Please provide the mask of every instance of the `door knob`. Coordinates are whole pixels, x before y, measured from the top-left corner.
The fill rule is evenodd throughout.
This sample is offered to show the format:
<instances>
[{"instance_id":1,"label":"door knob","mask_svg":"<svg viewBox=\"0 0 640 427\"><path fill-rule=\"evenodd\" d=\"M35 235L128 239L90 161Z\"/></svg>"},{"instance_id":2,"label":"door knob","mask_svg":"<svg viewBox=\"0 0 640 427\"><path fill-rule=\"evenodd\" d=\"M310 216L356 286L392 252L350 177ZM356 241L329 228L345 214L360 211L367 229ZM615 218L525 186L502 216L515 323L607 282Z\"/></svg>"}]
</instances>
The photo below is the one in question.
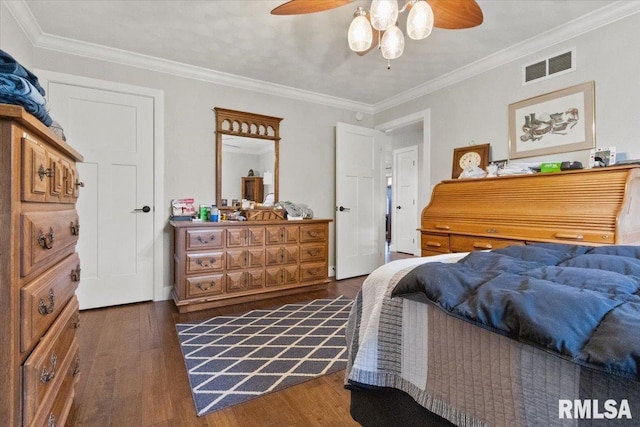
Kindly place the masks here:
<instances>
[{"instance_id":1,"label":"door knob","mask_svg":"<svg viewBox=\"0 0 640 427\"><path fill-rule=\"evenodd\" d=\"M338 211L343 212L349 212L350 210L350 208L346 208L346 207L341 206L337 208Z\"/></svg>"},{"instance_id":2,"label":"door knob","mask_svg":"<svg viewBox=\"0 0 640 427\"><path fill-rule=\"evenodd\" d=\"M134 209L134 212L142 212L146 213L150 212L151 208L147 205L146 205L141 208Z\"/></svg>"},{"instance_id":3,"label":"door knob","mask_svg":"<svg viewBox=\"0 0 640 427\"><path fill-rule=\"evenodd\" d=\"M395 209L401 209L403 208L399 205L395 207L397 208Z\"/></svg>"}]
</instances>

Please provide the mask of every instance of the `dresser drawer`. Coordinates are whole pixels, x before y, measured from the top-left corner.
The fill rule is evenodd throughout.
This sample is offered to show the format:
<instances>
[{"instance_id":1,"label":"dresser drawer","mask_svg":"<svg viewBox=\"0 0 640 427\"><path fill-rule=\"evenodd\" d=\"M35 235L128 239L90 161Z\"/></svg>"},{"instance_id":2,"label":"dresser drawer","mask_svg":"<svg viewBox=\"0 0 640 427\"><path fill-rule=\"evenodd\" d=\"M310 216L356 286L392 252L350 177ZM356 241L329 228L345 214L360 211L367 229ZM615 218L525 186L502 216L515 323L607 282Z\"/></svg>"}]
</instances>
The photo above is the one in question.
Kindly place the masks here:
<instances>
[{"instance_id":1,"label":"dresser drawer","mask_svg":"<svg viewBox=\"0 0 640 427\"><path fill-rule=\"evenodd\" d=\"M327 267L327 263L308 263L300 265L300 276L301 281L317 280L326 278L328 273Z\"/></svg>"},{"instance_id":2,"label":"dresser drawer","mask_svg":"<svg viewBox=\"0 0 640 427\"><path fill-rule=\"evenodd\" d=\"M300 262L318 261L326 261L326 251L327 249L326 244L307 244L301 245Z\"/></svg>"},{"instance_id":3,"label":"dresser drawer","mask_svg":"<svg viewBox=\"0 0 640 427\"><path fill-rule=\"evenodd\" d=\"M224 274L218 274L214 275L200 276L186 278L186 290L187 298L195 298L218 294L223 292L223 286Z\"/></svg>"},{"instance_id":4,"label":"dresser drawer","mask_svg":"<svg viewBox=\"0 0 640 427\"><path fill-rule=\"evenodd\" d=\"M293 244L298 243L299 237L299 226L289 226L269 226L265 227L265 234L266 232L265 242L267 245L284 244Z\"/></svg>"},{"instance_id":5,"label":"dresser drawer","mask_svg":"<svg viewBox=\"0 0 640 427\"><path fill-rule=\"evenodd\" d=\"M422 251L442 253L447 253L450 251L449 240L449 235L444 235L428 233L421 232L421 247Z\"/></svg>"},{"instance_id":6,"label":"dresser drawer","mask_svg":"<svg viewBox=\"0 0 640 427\"><path fill-rule=\"evenodd\" d=\"M300 225L300 243L313 242L324 242L328 240L327 231L327 227L322 224L316 225Z\"/></svg>"},{"instance_id":7,"label":"dresser drawer","mask_svg":"<svg viewBox=\"0 0 640 427\"><path fill-rule=\"evenodd\" d=\"M36 270L54 263L61 259L66 255L73 252L73 248L78 240L80 226L77 212L73 210L66 210L62 211L32 212L22 214L21 268L21 276L26 276Z\"/></svg>"},{"instance_id":8,"label":"dresser drawer","mask_svg":"<svg viewBox=\"0 0 640 427\"><path fill-rule=\"evenodd\" d=\"M186 269L187 274L199 273L213 271L222 271L225 267L224 252L210 252L206 253L190 253L186 254Z\"/></svg>"},{"instance_id":9,"label":"dresser drawer","mask_svg":"<svg viewBox=\"0 0 640 427\"><path fill-rule=\"evenodd\" d=\"M64 373L74 358L74 353L70 351L76 335L78 306L75 296L69 303L38 345L25 362L23 368L23 418L26 425L30 425L38 412L42 412L42 405L51 401L51 396L58 391L64 379Z\"/></svg>"},{"instance_id":10,"label":"dresser drawer","mask_svg":"<svg viewBox=\"0 0 640 427\"><path fill-rule=\"evenodd\" d=\"M475 250L487 250L496 249L512 245L525 245L524 241L505 239L491 238L471 236L451 235L451 248L452 252L467 252Z\"/></svg>"},{"instance_id":11,"label":"dresser drawer","mask_svg":"<svg viewBox=\"0 0 640 427\"><path fill-rule=\"evenodd\" d=\"M21 351L23 352L31 348L44 333L58 316L66 304L73 296L80 280L80 267L78 254L74 253L44 274L21 289Z\"/></svg>"},{"instance_id":12,"label":"dresser drawer","mask_svg":"<svg viewBox=\"0 0 640 427\"><path fill-rule=\"evenodd\" d=\"M75 385L79 377L79 346L75 340L68 357L65 361L68 366L61 367L61 372L64 372L64 378L60 387L51 406L43 405L40 407L35 417L34 426L64 426L68 417L73 401L75 393Z\"/></svg>"},{"instance_id":13,"label":"dresser drawer","mask_svg":"<svg viewBox=\"0 0 640 427\"><path fill-rule=\"evenodd\" d=\"M225 245L225 229L195 229L193 230L186 230L186 234L187 250L216 249L222 249Z\"/></svg>"},{"instance_id":14,"label":"dresser drawer","mask_svg":"<svg viewBox=\"0 0 640 427\"><path fill-rule=\"evenodd\" d=\"M300 247L297 245L288 245L290 246L272 247L266 247L265 252L265 265L269 266L272 265L287 264L291 264L298 263L300 258Z\"/></svg>"},{"instance_id":15,"label":"dresser drawer","mask_svg":"<svg viewBox=\"0 0 640 427\"><path fill-rule=\"evenodd\" d=\"M73 203L77 200L77 171L72 161L50 149L33 137L22 138L22 201L34 202Z\"/></svg>"}]
</instances>

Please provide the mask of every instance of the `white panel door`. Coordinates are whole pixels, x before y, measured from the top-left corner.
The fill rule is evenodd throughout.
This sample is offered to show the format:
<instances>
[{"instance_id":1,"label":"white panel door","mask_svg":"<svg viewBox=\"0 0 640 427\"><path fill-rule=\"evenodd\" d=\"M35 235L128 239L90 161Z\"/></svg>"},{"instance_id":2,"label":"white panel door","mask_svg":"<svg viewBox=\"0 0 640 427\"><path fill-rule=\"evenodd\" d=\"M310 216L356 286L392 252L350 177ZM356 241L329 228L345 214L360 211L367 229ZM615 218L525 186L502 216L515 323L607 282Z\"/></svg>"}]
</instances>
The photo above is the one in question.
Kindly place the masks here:
<instances>
[{"instance_id":1,"label":"white panel door","mask_svg":"<svg viewBox=\"0 0 640 427\"><path fill-rule=\"evenodd\" d=\"M393 208L393 216L392 239L396 251L412 254L417 253L418 229L418 210L417 203L418 191L417 187L418 183L418 167L417 163L418 153L417 146L394 150Z\"/></svg>"},{"instance_id":2,"label":"white panel door","mask_svg":"<svg viewBox=\"0 0 640 427\"><path fill-rule=\"evenodd\" d=\"M384 263L385 239L385 191L383 158L384 134L376 130L337 122L336 133L336 279L342 279L367 274Z\"/></svg>"},{"instance_id":3,"label":"white panel door","mask_svg":"<svg viewBox=\"0 0 640 427\"><path fill-rule=\"evenodd\" d=\"M79 175L85 186L81 190L77 206L81 223L78 251L81 261L81 279L77 293L81 309L86 309L130 303L153 299L153 137L153 98L149 97L51 82L48 87L48 100L51 110L62 125L68 140L84 157L84 162L78 164Z\"/></svg>"}]
</instances>

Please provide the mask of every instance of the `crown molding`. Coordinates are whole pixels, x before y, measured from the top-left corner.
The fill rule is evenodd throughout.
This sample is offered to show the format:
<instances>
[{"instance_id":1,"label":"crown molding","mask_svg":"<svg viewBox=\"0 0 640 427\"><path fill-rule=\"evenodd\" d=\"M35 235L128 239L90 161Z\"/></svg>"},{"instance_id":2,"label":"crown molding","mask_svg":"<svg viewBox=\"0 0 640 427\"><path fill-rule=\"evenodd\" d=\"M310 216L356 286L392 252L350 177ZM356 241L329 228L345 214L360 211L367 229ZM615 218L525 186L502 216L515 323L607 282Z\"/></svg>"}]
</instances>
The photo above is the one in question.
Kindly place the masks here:
<instances>
[{"instance_id":1,"label":"crown molding","mask_svg":"<svg viewBox=\"0 0 640 427\"><path fill-rule=\"evenodd\" d=\"M373 105L318 93L306 90L226 73L150 56L53 35L43 32L25 1L21 0L12 1L2 0L23 30L34 47L130 66L177 76L199 80L231 87L302 101L353 111L360 111L373 115Z\"/></svg>"},{"instance_id":2,"label":"crown molding","mask_svg":"<svg viewBox=\"0 0 640 427\"><path fill-rule=\"evenodd\" d=\"M513 61L561 43L570 39L589 32L619 20L640 12L640 2L621 0L569 22L565 25L535 36L439 77L408 90L375 104L373 109L376 114L457 83Z\"/></svg>"},{"instance_id":3,"label":"crown molding","mask_svg":"<svg viewBox=\"0 0 640 427\"><path fill-rule=\"evenodd\" d=\"M43 32L24 0L2 0L30 40L34 47L66 53L208 82L266 94L369 114L376 114L444 88L521 58L640 12L640 2L620 0L550 31L543 33L474 62L377 103L369 104L244 77L149 56L57 36Z\"/></svg>"}]
</instances>

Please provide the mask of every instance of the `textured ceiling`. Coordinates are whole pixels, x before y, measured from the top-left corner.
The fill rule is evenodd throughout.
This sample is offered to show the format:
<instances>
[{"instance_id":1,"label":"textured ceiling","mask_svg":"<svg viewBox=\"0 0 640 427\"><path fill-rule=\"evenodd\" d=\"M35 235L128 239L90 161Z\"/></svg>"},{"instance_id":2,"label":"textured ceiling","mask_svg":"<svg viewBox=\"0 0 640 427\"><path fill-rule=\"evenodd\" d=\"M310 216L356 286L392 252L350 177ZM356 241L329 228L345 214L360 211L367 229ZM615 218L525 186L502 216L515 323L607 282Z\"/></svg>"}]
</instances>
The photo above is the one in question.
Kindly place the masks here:
<instances>
[{"instance_id":1,"label":"textured ceiling","mask_svg":"<svg viewBox=\"0 0 640 427\"><path fill-rule=\"evenodd\" d=\"M614 2L593 0L580 1L510 0L478 0L484 14L484 23L479 27L463 30L435 29L430 37L421 41L407 39L404 53L387 71L386 62L376 50L362 57L350 51L346 41L346 32L357 5L368 7L370 1L355 1L350 5L324 12L294 16L273 16L269 11L285 1L247 0L165 1L100 1L96 0L54 1L26 1L26 3L42 32L46 34L100 45L226 73L368 104L375 104L514 45L561 26Z\"/></svg>"}]
</instances>

